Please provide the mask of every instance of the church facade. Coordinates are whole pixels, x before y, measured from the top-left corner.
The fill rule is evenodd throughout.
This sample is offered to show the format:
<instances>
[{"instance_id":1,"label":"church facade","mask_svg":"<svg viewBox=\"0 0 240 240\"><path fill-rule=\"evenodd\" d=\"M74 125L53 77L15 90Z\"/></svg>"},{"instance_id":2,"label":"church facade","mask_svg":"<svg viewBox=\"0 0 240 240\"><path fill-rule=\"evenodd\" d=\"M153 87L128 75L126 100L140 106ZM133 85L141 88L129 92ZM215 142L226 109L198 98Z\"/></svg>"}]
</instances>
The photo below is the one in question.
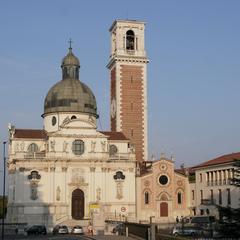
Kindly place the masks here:
<instances>
[{"instance_id":1,"label":"church facade","mask_svg":"<svg viewBox=\"0 0 240 240\"><path fill-rule=\"evenodd\" d=\"M15 223L20 222L44 224L50 227L71 220L77 220L92 219L95 215L102 219L113 218L120 215L135 218L136 212L135 207L136 203L135 192L135 174L136 164L135 151L129 140L122 132L102 131L97 131L97 106L95 97L89 87L79 80L79 72L80 64L78 58L74 55L70 46L68 54L63 58L61 66L62 70L62 80L56 83L49 91L45 99L43 116L44 129L19 129L9 124L9 159L8 163L9 179L8 211L7 220Z\"/></svg>"},{"instance_id":2,"label":"church facade","mask_svg":"<svg viewBox=\"0 0 240 240\"><path fill-rule=\"evenodd\" d=\"M189 197L190 187L188 179L188 173L183 170L175 170L175 167L173 159L169 159L162 155L159 160L153 161L146 161L140 170L137 179L138 190L137 193L137 217L138 221L149 221L150 217L154 216L153 222L166 222L164 223L175 222L176 217L180 219L181 216L186 216L190 215L189 206Z\"/></svg>"}]
</instances>

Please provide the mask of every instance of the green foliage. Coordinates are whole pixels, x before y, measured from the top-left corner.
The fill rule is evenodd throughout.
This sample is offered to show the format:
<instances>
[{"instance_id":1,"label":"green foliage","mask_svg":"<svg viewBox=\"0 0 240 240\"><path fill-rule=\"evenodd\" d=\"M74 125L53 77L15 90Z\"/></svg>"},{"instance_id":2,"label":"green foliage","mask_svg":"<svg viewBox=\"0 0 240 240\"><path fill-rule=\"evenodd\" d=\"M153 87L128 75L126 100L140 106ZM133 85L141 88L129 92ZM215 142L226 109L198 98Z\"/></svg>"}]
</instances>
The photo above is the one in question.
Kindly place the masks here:
<instances>
[{"instance_id":1,"label":"green foliage","mask_svg":"<svg viewBox=\"0 0 240 240\"><path fill-rule=\"evenodd\" d=\"M4 202L5 207L5 211L4 211L3 210L3 198L4 197L0 196L0 220L2 218L3 214L3 212L6 212L5 213L6 216L7 206L7 197L5 197L5 204Z\"/></svg>"},{"instance_id":2,"label":"green foliage","mask_svg":"<svg viewBox=\"0 0 240 240\"><path fill-rule=\"evenodd\" d=\"M221 235L221 236L230 238L232 237L237 238L235 237L240 237L240 217L239 219L240 213L240 208L235 209L230 207L224 207L217 205L219 212L220 222L219 220L218 230Z\"/></svg>"},{"instance_id":3,"label":"green foliage","mask_svg":"<svg viewBox=\"0 0 240 240\"><path fill-rule=\"evenodd\" d=\"M193 173L188 175L190 176L188 178L190 183L195 183L196 179L195 173L193 174Z\"/></svg>"}]
</instances>

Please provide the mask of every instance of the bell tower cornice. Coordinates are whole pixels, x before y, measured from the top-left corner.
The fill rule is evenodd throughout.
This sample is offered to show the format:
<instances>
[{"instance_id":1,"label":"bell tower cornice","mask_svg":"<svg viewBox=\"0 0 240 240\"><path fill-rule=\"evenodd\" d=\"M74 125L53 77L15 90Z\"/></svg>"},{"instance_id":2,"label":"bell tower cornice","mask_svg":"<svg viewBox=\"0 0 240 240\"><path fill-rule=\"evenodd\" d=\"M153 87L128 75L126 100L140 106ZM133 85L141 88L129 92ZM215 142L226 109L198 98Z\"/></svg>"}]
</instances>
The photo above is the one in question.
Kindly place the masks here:
<instances>
[{"instance_id":1,"label":"bell tower cornice","mask_svg":"<svg viewBox=\"0 0 240 240\"><path fill-rule=\"evenodd\" d=\"M149 59L148 59L144 57L130 57L122 56L118 56L116 57L112 57L107 65L107 68L111 69L113 65L117 63L117 62L122 63L145 63L143 64L149 63Z\"/></svg>"}]
</instances>

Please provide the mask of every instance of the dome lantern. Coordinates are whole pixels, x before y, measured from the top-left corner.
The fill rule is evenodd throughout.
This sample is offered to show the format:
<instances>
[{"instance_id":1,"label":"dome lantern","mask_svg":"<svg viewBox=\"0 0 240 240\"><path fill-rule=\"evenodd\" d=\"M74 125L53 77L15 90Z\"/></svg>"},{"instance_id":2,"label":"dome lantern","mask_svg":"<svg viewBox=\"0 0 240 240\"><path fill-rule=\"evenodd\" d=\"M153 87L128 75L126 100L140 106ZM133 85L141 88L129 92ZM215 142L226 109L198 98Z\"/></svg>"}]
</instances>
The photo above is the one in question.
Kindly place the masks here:
<instances>
[{"instance_id":1,"label":"dome lantern","mask_svg":"<svg viewBox=\"0 0 240 240\"><path fill-rule=\"evenodd\" d=\"M70 42L69 50L68 54L63 58L61 66L62 70L62 79L64 80L70 78L75 79L79 79L79 73L80 63L78 58L73 54L71 44L72 42L70 38L69 44Z\"/></svg>"}]
</instances>

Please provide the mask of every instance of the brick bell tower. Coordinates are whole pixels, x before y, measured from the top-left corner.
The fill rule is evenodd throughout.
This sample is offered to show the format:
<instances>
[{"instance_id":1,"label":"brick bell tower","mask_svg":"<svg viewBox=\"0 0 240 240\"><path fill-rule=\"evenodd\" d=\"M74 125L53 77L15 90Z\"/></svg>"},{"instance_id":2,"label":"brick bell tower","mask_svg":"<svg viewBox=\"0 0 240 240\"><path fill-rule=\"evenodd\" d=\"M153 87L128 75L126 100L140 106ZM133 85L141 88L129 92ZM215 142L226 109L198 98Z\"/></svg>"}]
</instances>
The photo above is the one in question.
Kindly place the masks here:
<instances>
[{"instance_id":1,"label":"brick bell tower","mask_svg":"<svg viewBox=\"0 0 240 240\"><path fill-rule=\"evenodd\" d=\"M145 50L144 43L144 37L145 23L143 22L132 20L116 20L110 28L111 38L111 51L110 60L107 66L110 71L111 81L111 131L122 131L131 141L135 148L137 161L145 161L148 157L148 147L147 100L147 65L148 61Z\"/></svg>"}]
</instances>

